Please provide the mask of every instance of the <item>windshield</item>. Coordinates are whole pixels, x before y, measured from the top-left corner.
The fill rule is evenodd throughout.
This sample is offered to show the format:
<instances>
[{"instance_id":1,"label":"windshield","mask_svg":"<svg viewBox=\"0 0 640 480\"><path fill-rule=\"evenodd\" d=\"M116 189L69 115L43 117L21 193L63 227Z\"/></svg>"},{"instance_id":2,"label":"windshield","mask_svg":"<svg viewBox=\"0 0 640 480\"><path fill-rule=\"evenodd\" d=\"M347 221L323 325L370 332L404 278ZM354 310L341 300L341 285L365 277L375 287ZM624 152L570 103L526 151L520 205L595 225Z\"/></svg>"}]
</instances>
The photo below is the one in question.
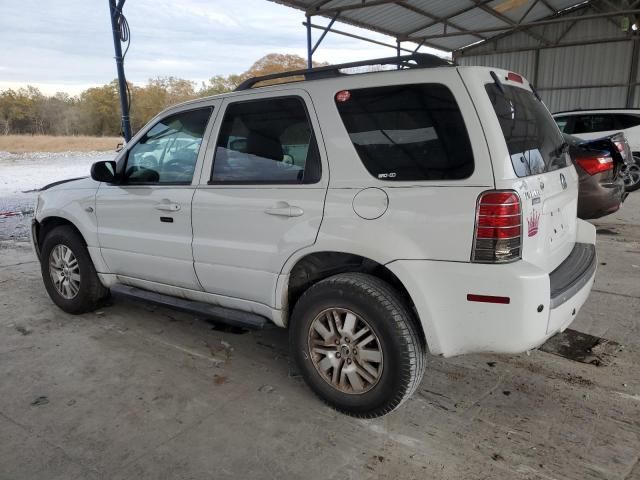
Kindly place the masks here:
<instances>
[{"instance_id":1,"label":"windshield","mask_svg":"<svg viewBox=\"0 0 640 480\"><path fill-rule=\"evenodd\" d=\"M502 89L493 83L485 85L487 92L499 121L509 152L514 170L518 177L522 177L544 173L569 166L571 163L564 140L555 122L543 103L536 98L533 93L522 88L502 84Z\"/></svg>"}]
</instances>

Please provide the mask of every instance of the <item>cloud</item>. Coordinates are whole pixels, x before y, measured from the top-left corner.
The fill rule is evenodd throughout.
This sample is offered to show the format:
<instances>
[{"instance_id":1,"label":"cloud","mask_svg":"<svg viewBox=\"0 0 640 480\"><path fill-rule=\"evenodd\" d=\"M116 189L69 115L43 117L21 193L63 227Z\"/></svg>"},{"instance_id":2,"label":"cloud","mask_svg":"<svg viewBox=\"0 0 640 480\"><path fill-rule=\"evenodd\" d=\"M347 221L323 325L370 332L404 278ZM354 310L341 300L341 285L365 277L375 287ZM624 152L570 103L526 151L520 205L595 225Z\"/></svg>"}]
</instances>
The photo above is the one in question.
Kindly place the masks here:
<instances>
[{"instance_id":1,"label":"cloud","mask_svg":"<svg viewBox=\"0 0 640 480\"><path fill-rule=\"evenodd\" d=\"M306 33L302 24L304 13L264 0L128 0L123 8L131 29L131 44L125 63L128 80L143 84L147 79L159 76L175 76L200 82L218 74L240 73L263 55L273 52L306 55ZM83 86L108 83L116 76L111 29L107 2L103 0L22 0L18 3L0 2L0 44L4 46L0 64L0 84L36 84L48 91L47 86L70 86L67 91L76 91ZM329 34L317 51L315 59L334 63L394 54L392 50L348 38ZM340 29L352 31L358 30L341 24ZM381 35L368 33L370 37L385 40ZM326 19L313 19L317 23L326 23ZM321 34L314 29L314 39Z\"/></svg>"}]
</instances>

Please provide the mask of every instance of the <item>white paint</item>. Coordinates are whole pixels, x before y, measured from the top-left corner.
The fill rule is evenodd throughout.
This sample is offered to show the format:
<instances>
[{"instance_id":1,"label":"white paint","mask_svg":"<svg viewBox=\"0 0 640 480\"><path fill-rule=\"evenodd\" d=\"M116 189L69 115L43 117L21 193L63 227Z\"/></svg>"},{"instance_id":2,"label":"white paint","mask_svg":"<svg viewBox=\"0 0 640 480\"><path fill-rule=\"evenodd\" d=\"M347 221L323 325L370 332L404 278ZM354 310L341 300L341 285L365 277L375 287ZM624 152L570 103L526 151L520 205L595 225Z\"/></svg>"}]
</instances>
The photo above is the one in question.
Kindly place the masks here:
<instances>
[{"instance_id":1,"label":"white paint","mask_svg":"<svg viewBox=\"0 0 640 480\"><path fill-rule=\"evenodd\" d=\"M515 353L533 349L570 323L590 293L592 280L558 309L550 310L549 273L565 259L577 241L595 244L595 227L576 219L577 175L573 167L525 178L516 177L500 126L484 86L493 81L488 68L455 67L362 74L302 83L284 84L188 102L161 113L159 117L200 106L214 106L214 114L203 139L191 185L175 187L151 185L132 188L100 185L89 180L64 184L41 193L37 221L52 215L62 216L75 223L88 241L96 267L106 278L164 293L258 313L283 326L287 321L287 281L297 261L310 253L328 251L357 254L388 266L406 287L416 307L431 353L449 355L487 351ZM415 181L389 181L371 176L361 162L339 116L332 98L341 89L433 82L446 85L457 100L471 143L476 168L468 179L459 180ZM322 178L314 185L209 185L213 154L226 105L238 100L249 100L295 94L304 101L318 141L322 165ZM523 240L522 260L503 265L470 264L478 194L495 188L515 190L522 200ZM363 206L353 201L357 193L370 191L389 198L385 213L377 218L367 213L374 199L364 197ZM535 208L526 193L539 190L537 212L542 214L538 234L527 238L526 220ZM181 205L172 223L161 223L155 205L165 199ZM509 305L470 302L466 300L467 293L510 297ZM274 216L265 211L284 202L303 211L300 216ZM155 118L128 143L130 149L155 122ZM506 84L526 89L530 86L505 80ZM561 187L560 174L566 177L568 188ZM86 213L86 206L95 206L95 214ZM493 69L503 79L507 72ZM370 220L356 214L362 210Z\"/></svg>"}]
</instances>

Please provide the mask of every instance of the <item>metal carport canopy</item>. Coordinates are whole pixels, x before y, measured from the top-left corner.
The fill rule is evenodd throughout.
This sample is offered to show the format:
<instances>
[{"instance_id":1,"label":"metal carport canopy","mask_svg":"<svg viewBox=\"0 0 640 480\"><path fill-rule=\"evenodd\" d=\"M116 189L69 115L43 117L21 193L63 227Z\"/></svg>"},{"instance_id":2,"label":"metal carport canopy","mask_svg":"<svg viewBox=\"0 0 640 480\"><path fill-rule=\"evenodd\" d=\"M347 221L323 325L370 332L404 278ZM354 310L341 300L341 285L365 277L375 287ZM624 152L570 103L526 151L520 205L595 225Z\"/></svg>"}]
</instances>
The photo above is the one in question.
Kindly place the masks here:
<instances>
[{"instance_id":1,"label":"metal carport canopy","mask_svg":"<svg viewBox=\"0 0 640 480\"><path fill-rule=\"evenodd\" d=\"M517 31L523 31L532 36L539 37L537 33L530 32L529 27L568 21L563 14L590 4L588 0L382 0L268 0L304 11L309 25L311 16L321 16L337 21L394 37L398 43L406 41L450 52L462 49L497 36ZM638 13L637 9L626 11L609 9L591 17L598 17ZM540 42L547 43L544 38L535 38ZM588 16L583 16L580 20L589 20Z\"/></svg>"}]
</instances>

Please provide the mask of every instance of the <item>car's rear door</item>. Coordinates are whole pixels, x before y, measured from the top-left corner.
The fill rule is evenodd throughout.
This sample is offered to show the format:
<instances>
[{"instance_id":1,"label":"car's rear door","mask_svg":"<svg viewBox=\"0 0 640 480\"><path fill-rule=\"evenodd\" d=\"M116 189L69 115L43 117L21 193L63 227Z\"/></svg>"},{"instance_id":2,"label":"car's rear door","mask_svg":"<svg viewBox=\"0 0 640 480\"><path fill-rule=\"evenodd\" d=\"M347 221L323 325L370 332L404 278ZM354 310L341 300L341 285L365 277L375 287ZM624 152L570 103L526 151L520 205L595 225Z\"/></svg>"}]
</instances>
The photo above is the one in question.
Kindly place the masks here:
<instances>
[{"instance_id":1,"label":"car's rear door","mask_svg":"<svg viewBox=\"0 0 640 480\"><path fill-rule=\"evenodd\" d=\"M314 243L321 223L328 180L328 171L321 134L310 97L305 91L294 89L285 92L251 92L226 99L215 126L205 160L201 181L193 201L193 251L196 273L205 291L225 297L234 297L270 306L275 306L276 281L286 260L296 251Z\"/></svg>"}]
</instances>

